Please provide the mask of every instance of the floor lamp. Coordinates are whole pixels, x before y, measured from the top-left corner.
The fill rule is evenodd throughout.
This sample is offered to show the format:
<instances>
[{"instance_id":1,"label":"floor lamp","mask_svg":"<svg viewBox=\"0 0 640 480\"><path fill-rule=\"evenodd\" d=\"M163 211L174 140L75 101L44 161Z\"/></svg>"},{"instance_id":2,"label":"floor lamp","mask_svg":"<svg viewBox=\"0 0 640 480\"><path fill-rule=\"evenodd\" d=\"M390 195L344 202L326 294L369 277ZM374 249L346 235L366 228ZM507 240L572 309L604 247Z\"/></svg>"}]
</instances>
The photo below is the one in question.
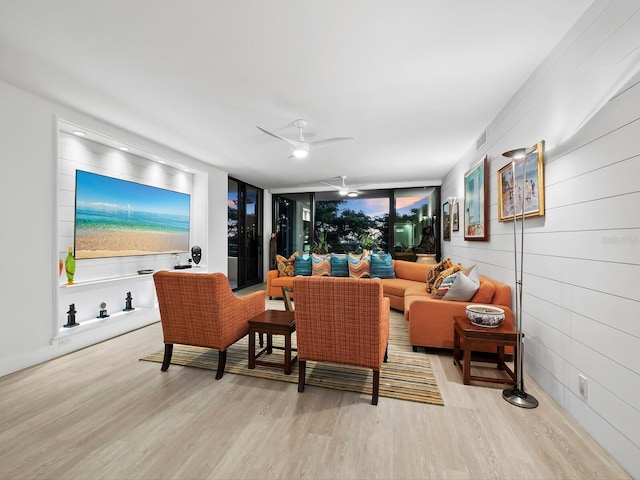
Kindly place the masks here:
<instances>
[{"instance_id":1,"label":"floor lamp","mask_svg":"<svg viewBox=\"0 0 640 480\"><path fill-rule=\"evenodd\" d=\"M518 407L531 409L539 406L536 398L525 392L523 378L524 347L522 325L523 274L525 202L526 160L527 156L535 151L535 149L520 148L503 153L503 156L511 159L512 184L511 193L511 204L513 209L515 277L516 290L515 301L515 323L517 335L517 342L518 354L516 360L515 371L516 375L514 387L503 390L503 398L508 402ZM520 215L517 214L516 203L516 165L522 161L522 173L521 210ZM520 249L518 253L517 230L517 222L520 216Z\"/></svg>"}]
</instances>

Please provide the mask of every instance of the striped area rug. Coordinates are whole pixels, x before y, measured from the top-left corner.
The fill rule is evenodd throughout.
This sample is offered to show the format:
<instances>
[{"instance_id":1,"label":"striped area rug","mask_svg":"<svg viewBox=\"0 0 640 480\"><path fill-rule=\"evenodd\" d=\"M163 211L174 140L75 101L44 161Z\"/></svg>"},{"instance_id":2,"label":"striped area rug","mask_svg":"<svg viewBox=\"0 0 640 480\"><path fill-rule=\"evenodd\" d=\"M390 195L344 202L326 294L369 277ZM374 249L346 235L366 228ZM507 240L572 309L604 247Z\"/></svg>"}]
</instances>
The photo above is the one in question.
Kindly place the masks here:
<instances>
[{"instance_id":1,"label":"striped area rug","mask_svg":"<svg viewBox=\"0 0 640 480\"><path fill-rule=\"evenodd\" d=\"M402 313L392 310L388 351L388 362L381 367L379 396L437 405L445 405L441 395L428 358L423 352L413 352L408 340L407 326ZM321 362L307 361L306 384L316 386L371 395L373 372L365 368ZM267 367L258 365L252 370L248 369L248 339L247 336L228 348L225 372L294 383L298 382L298 366L296 362L290 375L285 375L282 369ZM212 349L175 344L171 364L217 370L218 352ZM260 357L265 360L282 363L284 355L282 350L273 350L273 354ZM163 362L163 349L140 359L146 361ZM267 309L284 309L282 301L267 300ZM274 345L282 345L283 336L273 336ZM292 342L295 347L295 332L292 337Z\"/></svg>"}]
</instances>

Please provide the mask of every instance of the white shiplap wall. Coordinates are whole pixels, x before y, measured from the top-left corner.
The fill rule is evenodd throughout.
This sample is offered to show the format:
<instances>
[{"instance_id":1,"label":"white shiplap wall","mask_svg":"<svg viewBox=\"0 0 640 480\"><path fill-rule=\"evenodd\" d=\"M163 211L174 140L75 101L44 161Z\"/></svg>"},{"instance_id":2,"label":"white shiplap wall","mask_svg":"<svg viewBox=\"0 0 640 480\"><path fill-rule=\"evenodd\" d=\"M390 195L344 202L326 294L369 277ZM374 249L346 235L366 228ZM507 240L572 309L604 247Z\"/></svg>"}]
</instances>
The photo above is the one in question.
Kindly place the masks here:
<instances>
[{"instance_id":1,"label":"white shiplap wall","mask_svg":"<svg viewBox=\"0 0 640 480\"><path fill-rule=\"evenodd\" d=\"M5 256L3 265L7 273L0 281L4 301L1 322L4 334L0 337L0 375L5 375L121 334L158 319L143 297L154 297L152 278L135 275L125 280L118 279L101 285L73 288L59 287L65 281L58 276L58 258L68 248L70 233L65 240L60 239L58 189L59 132L62 123L85 127L89 131L131 147L145 156L170 160L174 166L180 165L194 172L193 185L191 242L203 248L202 269L226 273L227 173L212 165L220 162L214 153L204 161L188 156L165 145L99 119L101 112L93 112L94 116L67 107L0 80L0 123L4 126L0 150L0 157L7 160L3 165L0 193L4 207L0 212L4 233L2 240L3 250L11 253ZM107 301L110 313L119 312L127 290L137 290L143 283L151 287L134 297L135 312L77 328L61 330L59 326L70 303L89 301L88 307L81 307L82 321L97 315L99 301ZM102 274L118 277L136 271L136 265L115 268ZM76 279L80 280L90 272L79 266ZM89 300L90 292L99 292Z\"/></svg>"},{"instance_id":2,"label":"white shiplap wall","mask_svg":"<svg viewBox=\"0 0 640 480\"><path fill-rule=\"evenodd\" d=\"M574 417L634 478L640 478L640 355L639 290L635 282L640 275L640 73L640 1L597 1L538 69L487 129L487 142L481 151L470 150L443 181L442 196L462 196L462 177L470 165L487 153L490 161L490 242L464 242L462 226L444 246L444 255L464 264L477 263L483 273L514 285L513 224L497 222L497 171L508 162L500 153L546 140L545 171L546 216L526 220L525 242L523 320L526 337L525 371ZM579 397L578 373L588 377L588 399Z\"/></svg>"},{"instance_id":3,"label":"white shiplap wall","mask_svg":"<svg viewBox=\"0 0 640 480\"><path fill-rule=\"evenodd\" d=\"M101 143L71 134L61 129L57 136L58 155L57 164L58 256L64 260L67 254L67 248L74 245L75 189L76 169L188 194L192 196L191 224L197 223L193 210L194 175L189 173L128 152L124 152ZM93 321L102 302L106 303L108 312L112 313L121 311L127 291L132 294L135 306L154 310L156 302L155 293L151 275L136 276L138 269L171 269L177 260L172 254L161 254L76 260L75 286L66 287L66 277L64 273L59 277L60 287L56 289L58 297L54 327L54 336L77 332L63 329L70 304L74 304L77 314L76 321L83 325ZM182 254L182 263L186 262L190 254ZM97 281L101 282L94 286L86 285ZM112 317L106 322L114 322Z\"/></svg>"},{"instance_id":4,"label":"white shiplap wall","mask_svg":"<svg viewBox=\"0 0 640 480\"><path fill-rule=\"evenodd\" d=\"M67 253L67 248L74 245L75 171L77 169L192 195L191 202L193 211L193 174L126 152L115 149L97 142L73 135L61 130L58 136L58 244L59 256L64 259ZM74 280L80 282L135 274L138 269L146 269L171 268L175 262L171 254L124 257L116 257L101 259L86 259L80 260ZM196 222L192 210L192 223ZM183 264L189 256L184 254Z\"/></svg>"}]
</instances>

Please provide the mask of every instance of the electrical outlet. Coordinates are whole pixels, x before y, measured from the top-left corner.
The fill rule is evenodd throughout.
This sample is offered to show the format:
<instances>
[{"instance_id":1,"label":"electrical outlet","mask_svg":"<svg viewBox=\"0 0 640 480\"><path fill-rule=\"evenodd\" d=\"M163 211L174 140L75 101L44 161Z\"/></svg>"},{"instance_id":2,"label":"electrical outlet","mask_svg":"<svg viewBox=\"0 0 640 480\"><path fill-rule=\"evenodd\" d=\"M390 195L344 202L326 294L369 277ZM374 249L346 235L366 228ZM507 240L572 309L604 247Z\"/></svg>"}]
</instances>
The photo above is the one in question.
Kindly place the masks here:
<instances>
[{"instance_id":1,"label":"electrical outlet","mask_svg":"<svg viewBox=\"0 0 640 480\"><path fill-rule=\"evenodd\" d=\"M579 389L579 393L583 400L587 400L588 392L588 381L587 377L582 374L578 374L578 378L579 382L578 385Z\"/></svg>"}]
</instances>

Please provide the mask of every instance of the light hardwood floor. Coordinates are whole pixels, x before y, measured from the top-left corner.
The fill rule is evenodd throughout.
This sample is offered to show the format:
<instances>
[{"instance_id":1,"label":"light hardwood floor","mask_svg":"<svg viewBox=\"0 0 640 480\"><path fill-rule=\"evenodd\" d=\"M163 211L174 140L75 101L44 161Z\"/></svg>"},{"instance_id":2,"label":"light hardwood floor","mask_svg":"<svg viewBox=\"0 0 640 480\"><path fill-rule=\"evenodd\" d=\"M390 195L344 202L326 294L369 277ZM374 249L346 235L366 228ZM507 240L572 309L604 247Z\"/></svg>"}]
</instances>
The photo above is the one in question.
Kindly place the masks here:
<instances>
[{"instance_id":1,"label":"light hardwood floor","mask_svg":"<svg viewBox=\"0 0 640 480\"><path fill-rule=\"evenodd\" d=\"M174 366L162 374L159 364L139 361L140 357L162 348L161 327L156 324L0 379L0 479L112 479L303 478L410 479L414 478L501 479L620 479L631 478L588 435L530 380L525 388L541 402L537 409L525 411L502 400L502 386L464 386L449 353L428 353L447 406L432 406L381 397L378 407L370 405L370 396L308 386L301 395L294 384L228 374L216 382L214 371Z\"/></svg>"}]
</instances>

